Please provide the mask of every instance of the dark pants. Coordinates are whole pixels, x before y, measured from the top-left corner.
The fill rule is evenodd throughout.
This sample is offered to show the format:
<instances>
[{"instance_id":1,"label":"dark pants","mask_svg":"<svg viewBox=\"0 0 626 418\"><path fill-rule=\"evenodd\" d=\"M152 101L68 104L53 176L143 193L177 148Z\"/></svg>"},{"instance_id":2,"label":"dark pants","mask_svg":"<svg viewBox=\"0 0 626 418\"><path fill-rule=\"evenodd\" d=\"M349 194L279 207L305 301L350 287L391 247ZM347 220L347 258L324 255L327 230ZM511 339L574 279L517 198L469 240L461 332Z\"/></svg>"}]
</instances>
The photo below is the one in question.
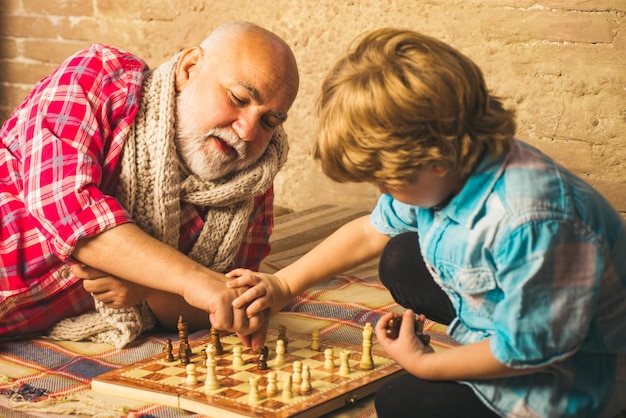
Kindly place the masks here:
<instances>
[{"instance_id":1,"label":"dark pants","mask_svg":"<svg viewBox=\"0 0 626 418\"><path fill-rule=\"evenodd\" d=\"M386 383L377 390L375 401L376 410L379 418L423 417L428 418L439 417L460 418L489 418L498 416L483 404L469 387L454 381L431 381L423 380L409 374L405 374ZM395 301L406 308L410 308L418 314L423 314L429 319L444 324L449 324L456 314L447 296L435 282L425 265L420 252L416 233L405 233L391 239L382 254L379 267L379 275L382 282L390 291Z\"/></svg>"}]
</instances>

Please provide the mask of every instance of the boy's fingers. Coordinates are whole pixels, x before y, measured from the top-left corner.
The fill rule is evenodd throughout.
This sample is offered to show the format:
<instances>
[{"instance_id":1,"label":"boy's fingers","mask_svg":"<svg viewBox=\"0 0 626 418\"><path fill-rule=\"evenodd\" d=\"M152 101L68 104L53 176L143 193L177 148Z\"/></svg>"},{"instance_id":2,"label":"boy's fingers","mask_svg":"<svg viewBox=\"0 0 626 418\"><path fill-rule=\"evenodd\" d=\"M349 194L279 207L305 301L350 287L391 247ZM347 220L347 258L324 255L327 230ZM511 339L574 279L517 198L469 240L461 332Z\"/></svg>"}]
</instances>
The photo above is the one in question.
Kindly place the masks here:
<instances>
[{"instance_id":1,"label":"boy's fingers","mask_svg":"<svg viewBox=\"0 0 626 418\"><path fill-rule=\"evenodd\" d=\"M402 322L400 328L400 334L402 334L403 338L413 338L415 335L415 313L411 309L407 309L404 313L402 318Z\"/></svg>"},{"instance_id":2,"label":"boy's fingers","mask_svg":"<svg viewBox=\"0 0 626 418\"><path fill-rule=\"evenodd\" d=\"M243 308L246 304L250 303L254 303L254 301L260 298L266 294L264 290L259 287L251 287L243 293L235 298L232 303L232 307L239 309Z\"/></svg>"}]
</instances>

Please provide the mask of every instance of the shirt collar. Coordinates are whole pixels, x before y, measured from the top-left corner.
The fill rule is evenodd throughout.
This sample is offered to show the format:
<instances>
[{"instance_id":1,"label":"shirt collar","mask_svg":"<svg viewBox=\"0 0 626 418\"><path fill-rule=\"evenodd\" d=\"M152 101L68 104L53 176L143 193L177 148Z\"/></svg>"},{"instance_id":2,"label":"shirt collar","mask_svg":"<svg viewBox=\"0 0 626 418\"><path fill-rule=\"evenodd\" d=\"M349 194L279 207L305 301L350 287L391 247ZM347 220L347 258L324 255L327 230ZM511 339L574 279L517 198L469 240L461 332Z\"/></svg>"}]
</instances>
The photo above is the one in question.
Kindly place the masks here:
<instances>
[{"instance_id":1,"label":"shirt collar","mask_svg":"<svg viewBox=\"0 0 626 418\"><path fill-rule=\"evenodd\" d=\"M459 193L454 196L445 207L438 211L439 216L447 217L459 224L463 225L469 228L473 226L479 214L483 212L483 209L489 196L493 191L496 183L501 176L504 170L506 156L499 156L495 158L484 155L479 161L468 179Z\"/></svg>"}]
</instances>

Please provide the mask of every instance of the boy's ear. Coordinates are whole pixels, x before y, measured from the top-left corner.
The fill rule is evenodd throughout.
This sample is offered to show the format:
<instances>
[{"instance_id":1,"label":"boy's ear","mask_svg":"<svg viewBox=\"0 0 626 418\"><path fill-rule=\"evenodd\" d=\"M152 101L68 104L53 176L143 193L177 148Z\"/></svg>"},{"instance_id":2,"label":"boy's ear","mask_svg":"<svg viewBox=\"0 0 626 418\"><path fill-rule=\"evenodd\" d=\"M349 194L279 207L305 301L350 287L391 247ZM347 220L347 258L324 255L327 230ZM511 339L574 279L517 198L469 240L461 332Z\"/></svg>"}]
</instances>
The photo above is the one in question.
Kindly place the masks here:
<instances>
[{"instance_id":1,"label":"boy's ear","mask_svg":"<svg viewBox=\"0 0 626 418\"><path fill-rule=\"evenodd\" d=\"M200 62L202 58L202 49L198 46L190 48L183 51L175 71L175 83L176 91L179 92L183 89L193 74L193 72L198 70Z\"/></svg>"},{"instance_id":2,"label":"boy's ear","mask_svg":"<svg viewBox=\"0 0 626 418\"><path fill-rule=\"evenodd\" d=\"M445 176L448 172L448 169L443 166L435 164L436 165L432 165L431 168L433 172L436 176L441 177Z\"/></svg>"}]
</instances>

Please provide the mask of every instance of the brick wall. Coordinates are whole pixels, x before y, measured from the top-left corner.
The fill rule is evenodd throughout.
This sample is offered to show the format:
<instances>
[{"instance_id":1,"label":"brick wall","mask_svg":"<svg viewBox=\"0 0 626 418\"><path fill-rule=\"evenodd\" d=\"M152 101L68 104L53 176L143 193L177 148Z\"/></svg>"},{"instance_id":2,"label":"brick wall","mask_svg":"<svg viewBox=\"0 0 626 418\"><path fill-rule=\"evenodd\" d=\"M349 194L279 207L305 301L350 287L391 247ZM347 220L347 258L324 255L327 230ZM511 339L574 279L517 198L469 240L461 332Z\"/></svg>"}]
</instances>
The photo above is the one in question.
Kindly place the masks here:
<instances>
[{"instance_id":1,"label":"brick wall","mask_svg":"<svg viewBox=\"0 0 626 418\"><path fill-rule=\"evenodd\" d=\"M249 20L274 30L291 44L298 59L301 73L301 89L286 126L291 140L290 160L276 182L278 204L298 209L329 202L368 208L375 202L377 191L368 185L338 185L327 180L309 156L315 128L314 106L321 82L331 65L360 32L382 26L398 26L418 30L443 39L474 59L483 68L489 87L518 109L519 137L539 147L599 189L622 213L626 213L626 36L626 0L388 0L339 1L335 0L234 0L227 2L192 0L177 2L166 0L0 0L0 121L4 120L37 81L73 52L94 42L109 43L136 53L153 67L183 48L198 43L216 26L229 20Z\"/></svg>"}]
</instances>

